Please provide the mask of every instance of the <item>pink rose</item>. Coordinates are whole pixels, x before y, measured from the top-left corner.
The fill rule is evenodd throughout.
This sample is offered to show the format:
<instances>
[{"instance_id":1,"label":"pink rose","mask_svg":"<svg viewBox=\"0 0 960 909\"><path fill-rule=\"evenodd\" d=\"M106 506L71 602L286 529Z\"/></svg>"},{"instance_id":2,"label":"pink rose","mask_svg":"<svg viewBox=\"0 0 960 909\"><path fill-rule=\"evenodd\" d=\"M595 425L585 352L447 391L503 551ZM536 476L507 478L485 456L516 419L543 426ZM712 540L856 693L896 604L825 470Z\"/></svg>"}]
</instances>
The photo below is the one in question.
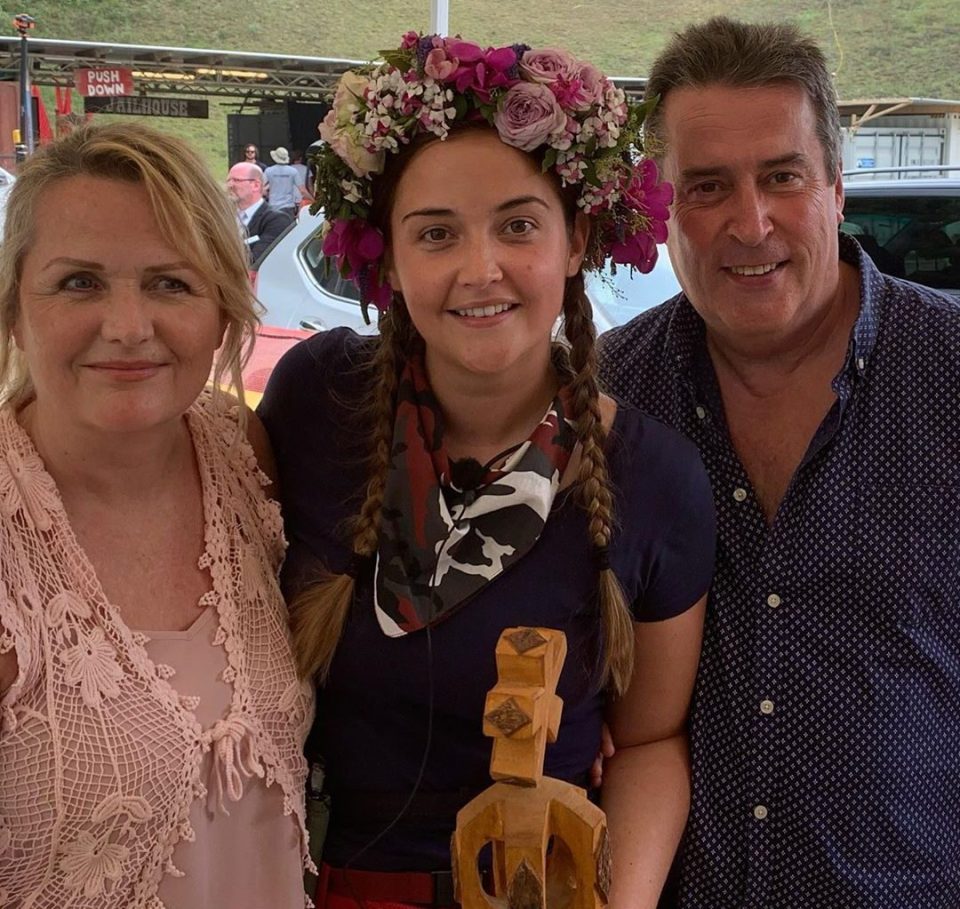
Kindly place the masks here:
<instances>
[{"instance_id":1,"label":"pink rose","mask_svg":"<svg viewBox=\"0 0 960 909\"><path fill-rule=\"evenodd\" d=\"M425 74L439 82L445 82L451 78L459 66L459 59L449 56L444 48L435 48L427 55L424 67Z\"/></svg>"},{"instance_id":2,"label":"pink rose","mask_svg":"<svg viewBox=\"0 0 960 909\"><path fill-rule=\"evenodd\" d=\"M529 50L525 52L520 63L520 69L529 81L548 84L554 81L559 77L567 81L577 77L577 71L580 65L578 61L568 52L562 49L554 48L545 48L537 50Z\"/></svg>"},{"instance_id":3,"label":"pink rose","mask_svg":"<svg viewBox=\"0 0 960 909\"><path fill-rule=\"evenodd\" d=\"M544 84L533 82L520 82L508 90L493 120L502 142L524 151L531 151L544 144L551 135L563 131L566 126L567 118L550 89Z\"/></svg>"},{"instance_id":4,"label":"pink rose","mask_svg":"<svg viewBox=\"0 0 960 909\"><path fill-rule=\"evenodd\" d=\"M528 80L549 85L562 107L579 111L586 111L601 101L606 80L602 73L590 63L579 61L563 49L548 48L537 50L528 50L523 56L519 69Z\"/></svg>"},{"instance_id":5,"label":"pink rose","mask_svg":"<svg viewBox=\"0 0 960 909\"><path fill-rule=\"evenodd\" d=\"M607 80L599 69L590 63L580 63L575 75L581 84L581 92L580 103L577 109L586 110L602 101L604 88Z\"/></svg>"},{"instance_id":6,"label":"pink rose","mask_svg":"<svg viewBox=\"0 0 960 909\"><path fill-rule=\"evenodd\" d=\"M408 30L403 36L401 42L401 49L408 50L417 47L420 37L419 32L412 30Z\"/></svg>"}]
</instances>

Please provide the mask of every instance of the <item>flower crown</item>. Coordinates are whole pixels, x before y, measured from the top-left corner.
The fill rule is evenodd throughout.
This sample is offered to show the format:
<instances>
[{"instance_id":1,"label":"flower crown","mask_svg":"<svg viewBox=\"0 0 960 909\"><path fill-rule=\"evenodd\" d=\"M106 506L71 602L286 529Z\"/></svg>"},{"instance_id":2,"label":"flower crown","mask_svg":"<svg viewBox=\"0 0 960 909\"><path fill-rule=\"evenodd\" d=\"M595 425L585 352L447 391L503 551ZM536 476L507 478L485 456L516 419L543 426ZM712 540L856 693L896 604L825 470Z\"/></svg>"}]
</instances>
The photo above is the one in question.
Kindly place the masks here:
<instances>
[{"instance_id":1,"label":"flower crown","mask_svg":"<svg viewBox=\"0 0 960 909\"><path fill-rule=\"evenodd\" d=\"M417 136L428 134L444 140L455 124L475 122L493 127L505 144L542 155L542 171L554 170L563 185L579 185L578 207L594 219L591 243L583 268L600 269L606 259L649 273L657 258L656 244L666 240L672 186L659 182L655 163L642 157L641 125L652 103L630 104L620 90L594 66L556 48L533 49L522 44L486 49L460 39L406 32L398 49L381 52L384 62L347 71L340 79L331 108L319 128L324 144L312 157L317 169L315 211L325 211L323 254L335 259L341 274L359 287L364 318L370 303L385 311L393 294L383 272L384 237L369 221L373 180L383 171L386 155L397 152Z\"/></svg>"}]
</instances>

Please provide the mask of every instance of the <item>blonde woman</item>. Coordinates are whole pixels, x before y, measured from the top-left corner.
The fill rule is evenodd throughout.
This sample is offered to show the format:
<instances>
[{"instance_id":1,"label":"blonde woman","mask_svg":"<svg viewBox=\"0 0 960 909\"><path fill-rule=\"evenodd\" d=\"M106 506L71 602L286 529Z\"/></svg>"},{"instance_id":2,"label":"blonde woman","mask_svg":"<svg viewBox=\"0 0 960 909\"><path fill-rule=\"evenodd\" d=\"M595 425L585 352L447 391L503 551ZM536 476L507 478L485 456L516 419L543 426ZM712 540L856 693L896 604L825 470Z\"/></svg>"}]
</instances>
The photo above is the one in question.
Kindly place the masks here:
<instances>
[{"instance_id":1,"label":"blonde woman","mask_svg":"<svg viewBox=\"0 0 960 909\"><path fill-rule=\"evenodd\" d=\"M87 126L39 151L22 167L8 201L0 278L0 635L0 905L97 909L304 906L301 875L305 858L303 741L312 713L312 699L297 680L283 605L273 577L284 549L278 512L263 490L267 481L243 432L257 429L225 396L204 391L217 348L216 381L239 383L240 361L258 320L235 216L223 192L190 148L140 125Z\"/></svg>"},{"instance_id":2,"label":"blonde woman","mask_svg":"<svg viewBox=\"0 0 960 909\"><path fill-rule=\"evenodd\" d=\"M612 258L627 267L652 268L669 198L651 163L637 160L640 114L596 68L556 49L484 48L459 40L409 34L381 66L345 74L321 133L327 142L318 162L318 196L328 217L325 250L380 310L380 338L365 339L343 329L317 336L291 351L275 371L260 410L277 455L290 548L285 571L302 671L318 680L320 706L311 749L325 761L332 814L317 902L328 909L451 904L449 843L457 810L488 784L490 742L480 732L485 694L495 682L494 645L502 629L516 624L564 630L570 648L558 689L565 705L558 741L547 751L546 774L585 784L607 718L618 750L605 769L602 795L615 847L612 907L654 907L686 819L690 794L684 723L698 659L705 596L713 568L714 525L710 489L694 448L664 426L600 394L595 377L593 325L582 272ZM562 314L568 347L553 343L554 324Z\"/></svg>"}]
</instances>

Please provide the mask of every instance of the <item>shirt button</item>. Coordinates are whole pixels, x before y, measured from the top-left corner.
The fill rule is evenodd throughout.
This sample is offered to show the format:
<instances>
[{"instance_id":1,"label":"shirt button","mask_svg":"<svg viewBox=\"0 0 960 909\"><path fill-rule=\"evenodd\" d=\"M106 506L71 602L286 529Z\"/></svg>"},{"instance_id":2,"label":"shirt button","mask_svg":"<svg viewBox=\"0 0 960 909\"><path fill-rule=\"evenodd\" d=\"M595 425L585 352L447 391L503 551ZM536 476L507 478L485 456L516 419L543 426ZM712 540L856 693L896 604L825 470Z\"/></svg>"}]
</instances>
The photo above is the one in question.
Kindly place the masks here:
<instances>
[{"instance_id":1,"label":"shirt button","mask_svg":"<svg viewBox=\"0 0 960 909\"><path fill-rule=\"evenodd\" d=\"M771 715L774 711L774 704L770 699L765 699L760 702L760 709L761 713L765 715Z\"/></svg>"},{"instance_id":2,"label":"shirt button","mask_svg":"<svg viewBox=\"0 0 960 909\"><path fill-rule=\"evenodd\" d=\"M767 605L772 608L778 608L781 604L781 600L780 596L775 593L771 593L767 598Z\"/></svg>"},{"instance_id":3,"label":"shirt button","mask_svg":"<svg viewBox=\"0 0 960 909\"><path fill-rule=\"evenodd\" d=\"M745 489L738 487L733 492L733 498L738 502L743 502L747 497L747 493Z\"/></svg>"},{"instance_id":4,"label":"shirt button","mask_svg":"<svg viewBox=\"0 0 960 909\"><path fill-rule=\"evenodd\" d=\"M703 407L698 405L695 411L697 417L701 420L705 419L706 415L706 411Z\"/></svg>"},{"instance_id":5,"label":"shirt button","mask_svg":"<svg viewBox=\"0 0 960 909\"><path fill-rule=\"evenodd\" d=\"M766 819L768 812L767 808L762 805L757 805L753 810L754 817L758 820L762 820Z\"/></svg>"},{"instance_id":6,"label":"shirt button","mask_svg":"<svg viewBox=\"0 0 960 909\"><path fill-rule=\"evenodd\" d=\"M862 357L857 359L856 363L858 368L862 371L865 369L865 361Z\"/></svg>"}]
</instances>

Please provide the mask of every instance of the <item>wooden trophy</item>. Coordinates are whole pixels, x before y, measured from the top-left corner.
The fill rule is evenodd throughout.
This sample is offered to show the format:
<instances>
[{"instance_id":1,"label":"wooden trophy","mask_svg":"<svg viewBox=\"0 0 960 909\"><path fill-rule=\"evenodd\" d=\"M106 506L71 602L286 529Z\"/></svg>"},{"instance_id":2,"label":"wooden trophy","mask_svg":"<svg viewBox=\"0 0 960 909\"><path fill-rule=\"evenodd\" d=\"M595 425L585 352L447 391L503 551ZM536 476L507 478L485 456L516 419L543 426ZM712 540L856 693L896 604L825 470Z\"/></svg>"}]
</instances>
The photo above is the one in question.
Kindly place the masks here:
<instances>
[{"instance_id":1,"label":"wooden trophy","mask_svg":"<svg viewBox=\"0 0 960 909\"><path fill-rule=\"evenodd\" d=\"M464 909L596 909L606 906L611 874L611 858L604 812L587 799L585 789L542 775L546 744L556 740L563 704L555 691L566 653L565 635L560 631L538 628L514 628L503 631L496 648L498 683L487 695L483 729L493 740L491 775L496 782L459 811L452 845L455 897ZM492 872L488 891L483 887L477 857L488 843L492 849Z\"/></svg>"}]
</instances>

